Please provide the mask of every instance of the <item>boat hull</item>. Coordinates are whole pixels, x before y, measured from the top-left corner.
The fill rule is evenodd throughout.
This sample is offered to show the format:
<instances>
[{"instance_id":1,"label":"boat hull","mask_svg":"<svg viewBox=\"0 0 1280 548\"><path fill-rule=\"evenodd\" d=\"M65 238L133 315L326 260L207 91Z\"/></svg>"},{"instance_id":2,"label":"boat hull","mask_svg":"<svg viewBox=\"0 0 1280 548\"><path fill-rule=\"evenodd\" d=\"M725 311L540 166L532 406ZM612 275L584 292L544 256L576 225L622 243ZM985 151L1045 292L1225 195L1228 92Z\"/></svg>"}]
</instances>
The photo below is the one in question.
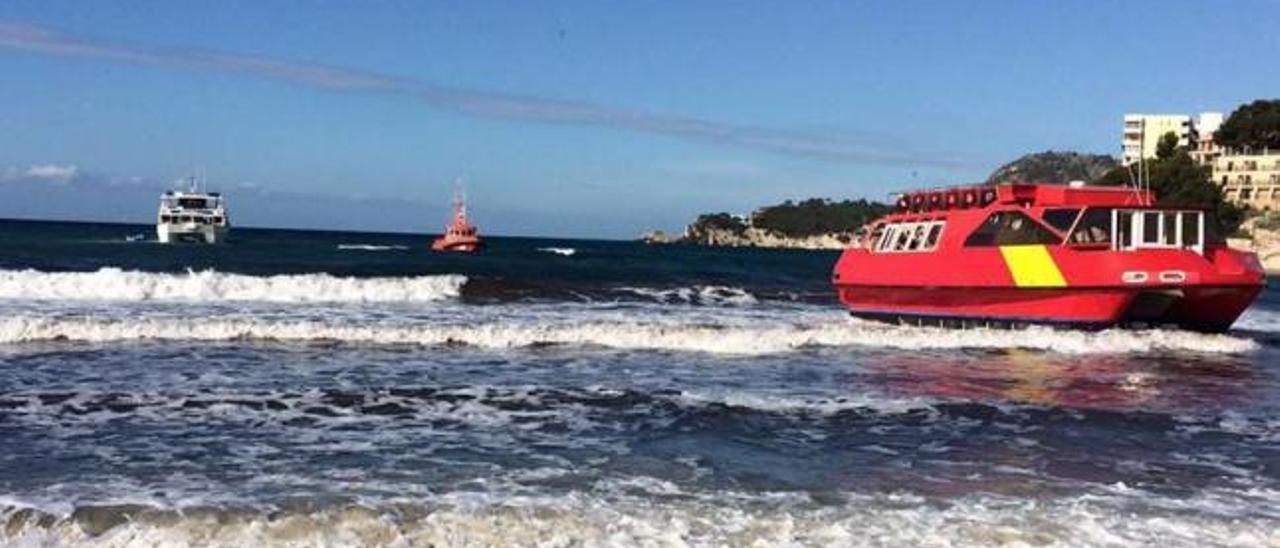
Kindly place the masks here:
<instances>
[{"instance_id":1,"label":"boat hull","mask_svg":"<svg viewBox=\"0 0 1280 548\"><path fill-rule=\"evenodd\" d=\"M204 225L157 224L157 240L161 243L196 243L215 244L224 242L229 229L225 226Z\"/></svg>"},{"instance_id":2,"label":"boat hull","mask_svg":"<svg viewBox=\"0 0 1280 548\"><path fill-rule=\"evenodd\" d=\"M847 285L838 287L839 298L854 316L882 321L962 327L987 326L1049 325L1088 329L1101 329L1120 326L1175 326L1180 328L1214 332L1225 331L1256 297L1262 287L1250 284L1227 286L1052 288L967 287L903 287Z\"/></svg>"},{"instance_id":3,"label":"boat hull","mask_svg":"<svg viewBox=\"0 0 1280 548\"><path fill-rule=\"evenodd\" d=\"M448 252L471 253L478 251L483 247L483 242L478 239L454 240L447 240L442 238L434 241L431 246L432 250L438 252Z\"/></svg>"}]
</instances>

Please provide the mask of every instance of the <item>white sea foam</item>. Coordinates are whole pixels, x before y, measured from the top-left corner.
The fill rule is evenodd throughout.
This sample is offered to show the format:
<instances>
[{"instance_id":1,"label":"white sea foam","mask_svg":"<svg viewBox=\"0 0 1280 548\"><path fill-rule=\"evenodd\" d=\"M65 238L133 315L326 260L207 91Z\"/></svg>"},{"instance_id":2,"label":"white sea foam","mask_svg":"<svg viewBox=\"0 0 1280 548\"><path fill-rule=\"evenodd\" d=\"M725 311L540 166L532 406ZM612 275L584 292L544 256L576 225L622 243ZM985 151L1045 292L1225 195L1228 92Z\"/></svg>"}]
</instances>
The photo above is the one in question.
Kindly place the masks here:
<instances>
[{"instance_id":1,"label":"white sea foam","mask_svg":"<svg viewBox=\"0 0 1280 548\"><path fill-rule=\"evenodd\" d=\"M93 272L53 272L0 270L0 299L68 300L73 301L186 301L195 302L250 301L286 303L381 303L439 301L458 297L467 278L458 275L382 278L356 278L317 274L259 276L203 271L180 274L127 271L116 268L104 268Z\"/></svg>"},{"instance_id":2,"label":"white sea foam","mask_svg":"<svg viewBox=\"0 0 1280 548\"><path fill-rule=\"evenodd\" d=\"M406 250L410 247L403 245L387 245L365 244L337 244L337 250L370 251Z\"/></svg>"},{"instance_id":3,"label":"white sea foam","mask_svg":"<svg viewBox=\"0 0 1280 548\"><path fill-rule=\"evenodd\" d=\"M577 252L575 248L557 247L544 247L536 249L542 252L551 253L564 256L573 256Z\"/></svg>"},{"instance_id":4,"label":"white sea foam","mask_svg":"<svg viewBox=\"0 0 1280 548\"><path fill-rule=\"evenodd\" d=\"M1120 545L1203 546L1273 546L1280 543L1280 527L1275 516L1259 515L1232 498L1224 509L1214 496L1195 496L1176 503L1181 509L1166 508L1161 497L1133 492L1036 500L983 496L965 497L942 504L909 495L852 495L848 504L815 507L793 493L746 495L728 492L687 500L660 491L649 496L615 495L612 499L577 493L561 496L518 496L481 493L453 493L432 497L431 507L408 501L388 509L374 505L351 505L311 511L299 510L276 512L192 508L181 511L139 507L105 507L62 516L11 509L1 511L0 542L35 546L302 546L327 545L408 546L724 546L1115 546ZM639 480L623 486L654 483Z\"/></svg>"},{"instance_id":5,"label":"white sea foam","mask_svg":"<svg viewBox=\"0 0 1280 548\"><path fill-rule=\"evenodd\" d=\"M621 290L652 299L657 302L668 303L740 306L750 305L758 303L758 299L749 292L741 288L722 286L695 286L663 289L636 287L626 287Z\"/></svg>"},{"instance_id":6,"label":"white sea foam","mask_svg":"<svg viewBox=\"0 0 1280 548\"><path fill-rule=\"evenodd\" d=\"M655 318L651 320L501 319L472 324L452 324L432 321L412 322L375 322L209 318L197 320L182 318L110 318L85 316L77 317L0 317L0 344L58 340L101 342L137 340L195 340L218 341L244 339L287 341L331 340L359 344L405 344L428 345L461 344L489 348L516 348L551 344L750 355L785 353L809 348L854 346L908 349L1020 348L1070 353L1132 353L1170 351L1190 351L1206 353L1242 353L1257 349L1255 341L1236 337L1161 330L1135 331L1072 332L1035 328L1021 331L936 329L892 326L840 319L811 324L789 324L777 322L720 324Z\"/></svg>"}]
</instances>

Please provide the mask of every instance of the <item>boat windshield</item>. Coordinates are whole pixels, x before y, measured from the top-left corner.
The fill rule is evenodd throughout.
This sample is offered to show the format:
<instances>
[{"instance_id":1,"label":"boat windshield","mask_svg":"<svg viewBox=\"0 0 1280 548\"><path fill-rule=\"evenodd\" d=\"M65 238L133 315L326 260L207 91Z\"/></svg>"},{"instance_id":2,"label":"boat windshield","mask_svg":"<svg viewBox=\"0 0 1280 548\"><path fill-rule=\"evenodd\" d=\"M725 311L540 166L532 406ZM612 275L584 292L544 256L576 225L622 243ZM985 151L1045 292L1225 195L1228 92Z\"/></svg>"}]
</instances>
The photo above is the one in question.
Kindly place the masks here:
<instances>
[{"instance_id":1,"label":"boat windshield","mask_svg":"<svg viewBox=\"0 0 1280 548\"><path fill-rule=\"evenodd\" d=\"M991 214L965 241L965 247L998 246L1038 244L1061 244L1061 238L1020 211L998 211Z\"/></svg>"}]
</instances>

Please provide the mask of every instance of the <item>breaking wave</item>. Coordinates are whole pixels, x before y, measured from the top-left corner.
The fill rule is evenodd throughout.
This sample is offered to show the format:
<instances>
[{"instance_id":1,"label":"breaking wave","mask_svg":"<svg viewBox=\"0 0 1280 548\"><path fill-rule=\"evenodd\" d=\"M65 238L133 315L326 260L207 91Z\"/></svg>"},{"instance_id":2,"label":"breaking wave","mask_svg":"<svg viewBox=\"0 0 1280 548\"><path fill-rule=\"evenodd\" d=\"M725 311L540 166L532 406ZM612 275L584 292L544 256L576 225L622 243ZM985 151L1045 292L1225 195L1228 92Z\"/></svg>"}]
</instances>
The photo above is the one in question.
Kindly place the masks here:
<instances>
[{"instance_id":1,"label":"breaking wave","mask_svg":"<svg viewBox=\"0 0 1280 548\"><path fill-rule=\"evenodd\" d=\"M44 272L33 270L0 270L0 299L70 300L75 301L184 301L197 302L248 301L286 303L382 303L439 301L458 297L467 279L460 275L383 278L361 278L339 277L321 273L292 275L254 276L218 272L210 270L181 274L128 271L116 268L103 268L93 272Z\"/></svg>"},{"instance_id":2,"label":"breaking wave","mask_svg":"<svg viewBox=\"0 0 1280 548\"><path fill-rule=\"evenodd\" d=\"M712 501L656 479L638 478L628 481L601 482L600 488L611 495L516 496L457 492L438 495L428 502L410 501L387 505L348 503L313 509L292 508L273 511L242 507L198 507L171 509L142 504L81 505L64 512L50 512L14 504L0 510L0 541L25 545L108 546L249 545L492 546L735 545L739 546L926 545L948 546L1025 545L1078 546L1148 545L1177 546L1237 545L1264 546L1280 543L1276 515L1244 506L1255 501L1273 509L1274 493L1220 495L1211 493L1179 501L1144 493L1126 493L1122 485L1102 494L1048 499L1037 502L994 496L972 496L944 503L906 494L850 495L846 504L822 507L803 494L721 492ZM654 490L661 503L615 492ZM1218 512L1224 505L1254 519L1239 519Z\"/></svg>"},{"instance_id":3,"label":"breaking wave","mask_svg":"<svg viewBox=\"0 0 1280 548\"><path fill-rule=\"evenodd\" d=\"M726 325L692 319L685 321L554 320L494 321L476 324L337 322L312 320L224 319L142 318L112 319L85 316L50 318L13 317L0 319L0 344L64 340L92 342L143 340L184 340L205 341L264 340L290 342L327 341L380 345L465 345L486 348L513 348L555 345L594 346L609 348L701 352L720 354L758 355L791 352L809 348L854 346L911 349L1017 348L1076 354L1181 351L1204 353L1245 353L1259 348L1255 341L1236 337L1165 330L1129 331L1115 330L1092 333L1033 328L1021 331L986 330L955 330L893 326L837 319L810 324L779 324L776 320Z\"/></svg>"}]
</instances>

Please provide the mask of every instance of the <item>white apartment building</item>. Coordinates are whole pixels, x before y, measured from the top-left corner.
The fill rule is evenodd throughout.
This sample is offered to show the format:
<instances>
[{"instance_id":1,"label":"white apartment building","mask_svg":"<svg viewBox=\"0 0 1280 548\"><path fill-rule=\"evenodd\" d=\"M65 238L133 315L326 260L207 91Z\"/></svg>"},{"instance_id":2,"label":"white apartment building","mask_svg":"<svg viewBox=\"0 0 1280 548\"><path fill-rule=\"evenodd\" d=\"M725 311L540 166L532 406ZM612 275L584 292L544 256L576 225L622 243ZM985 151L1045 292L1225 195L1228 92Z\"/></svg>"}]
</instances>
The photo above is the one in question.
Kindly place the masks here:
<instances>
[{"instance_id":1,"label":"white apartment building","mask_svg":"<svg viewBox=\"0 0 1280 548\"><path fill-rule=\"evenodd\" d=\"M1178 136L1179 146L1190 147L1194 135L1191 116L1178 114L1126 114L1124 118L1123 139L1123 161L1126 166L1144 158L1155 158L1159 140L1165 135L1171 132Z\"/></svg>"},{"instance_id":2,"label":"white apartment building","mask_svg":"<svg viewBox=\"0 0 1280 548\"><path fill-rule=\"evenodd\" d=\"M1223 152L1220 146L1216 143L1215 134L1225 120L1225 115L1220 112L1202 112L1192 124L1193 134L1189 153L1200 165L1215 165L1215 161Z\"/></svg>"},{"instance_id":3,"label":"white apartment building","mask_svg":"<svg viewBox=\"0 0 1280 548\"><path fill-rule=\"evenodd\" d=\"M1280 211L1280 151L1265 151L1261 153L1237 154L1229 151L1221 154L1215 158L1213 165L1213 181L1222 186L1226 198L1230 201L1264 211Z\"/></svg>"}]
</instances>

